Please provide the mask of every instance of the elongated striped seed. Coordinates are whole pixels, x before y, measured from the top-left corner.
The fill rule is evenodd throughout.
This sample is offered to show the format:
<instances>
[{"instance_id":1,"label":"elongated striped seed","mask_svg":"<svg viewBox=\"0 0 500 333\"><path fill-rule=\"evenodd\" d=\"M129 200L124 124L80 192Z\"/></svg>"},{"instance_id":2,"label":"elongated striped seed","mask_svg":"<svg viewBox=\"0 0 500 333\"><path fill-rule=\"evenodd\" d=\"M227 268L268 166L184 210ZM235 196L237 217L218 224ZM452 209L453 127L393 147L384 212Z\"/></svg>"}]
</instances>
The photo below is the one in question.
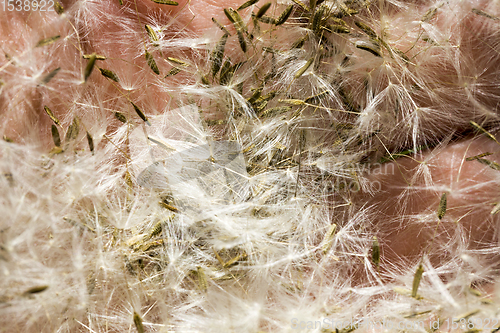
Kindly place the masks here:
<instances>
[{"instance_id":1,"label":"elongated striped seed","mask_svg":"<svg viewBox=\"0 0 500 333\"><path fill-rule=\"evenodd\" d=\"M156 63L152 54L146 49L145 52L145 57L148 65L155 74L159 75L160 73L159 69Z\"/></svg>"},{"instance_id":2,"label":"elongated striped seed","mask_svg":"<svg viewBox=\"0 0 500 333\"><path fill-rule=\"evenodd\" d=\"M267 11L270 7L271 6L271 2L267 2L269 3L264 4L258 11L255 16L257 17L255 18L261 18Z\"/></svg>"},{"instance_id":3,"label":"elongated striped seed","mask_svg":"<svg viewBox=\"0 0 500 333\"><path fill-rule=\"evenodd\" d=\"M68 128L65 139L66 144L67 144L71 141L75 140L78 136L79 132L79 128L80 124L79 120L75 115L72 122Z\"/></svg>"},{"instance_id":4,"label":"elongated striped seed","mask_svg":"<svg viewBox=\"0 0 500 333\"><path fill-rule=\"evenodd\" d=\"M323 254L326 254L330 249L331 248L333 239L334 239L335 233L337 226L336 224L332 224L329 228L327 232L326 232L322 242L322 250Z\"/></svg>"},{"instance_id":5,"label":"elongated striped seed","mask_svg":"<svg viewBox=\"0 0 500 333\"><path fill-rule=\"evenodd\" d=\"M499 144L500 144L495 137L481 126L475 122L473 121L468 122L474 127L474 129L478 131L483 133L484 134L489 138Z\"/></svg>"},{"instance_id":6,"label":"elongated striped seed","mask_svg":"<svg viewBox=\"0 0 500 333\"><path fill-rule=\"evenodd\" d=\"M131 103L134 108L134 109L138 115L144 122L150 126L151 126L151 124L148 119L142 111L141 111L139 107L132 102Z\"/></svg>"},{"instance_id":7,"label":"elongated striped seed","mask_svg":"<svg viewBox=\"0 0 500 333\"><path fill-rule=\"evenodd\" d=\"M380 263L380 248L378 240L376 236L373 236L372 249L372 261L374 265L378 268Z\"/></svg>"},{"instance_id":8,"label":"elongated striped seed","mask_svg":"<svg viewBox=\"0 0 500 333\"><path fill-rule=\"evenodd\" d=\"M267 109L260 114L259 116L262 118L264 118L272 116L279 114L285 113L291 110L293 108L290 106L277 106L279 107L275 107Z\"/></svg>"},{"instance_id":9,"label":"elongated striped seed","mask_svg":"<svg viewBox=\"0 0 500 333\"><path fill-rule=\"evenodd\" d=\"M42 78L41 83L41 84L45 85L49 83L58 73L60 71L61 67L59 67L53 70L48 74Z\"/></svg>"},{"instance_id":10,"label":"elongated striped seed","mask_svg":"<svg viewBox=\"0 0 500 333\"><path fill-rule=\"evenodd\" d=\"M238 12L233 9L234 8L229 7L224 9L224 13L233 24L237 32L238 38L240 45L241 48L243 52L246 52L247 48L244 36L244 32L248 34L248 32L247 28Z\"/></svg>"},{"instance_id":11,"label":"elongated striped seed","mask_svg":"<svg viewBox=\"0 0 500 333\"><path fill-rule=\"evenodd\" d=\"M136 327L138 333L144 333L144 329L142 319L140 315L136 312L134 312L133 316L133 320Z\"/></svg>"},{"instance_id":12,"label":"elongated striped seed","mask_svg":"<svg viewBox=\"0 0 500 333\"><path fill-rule=\"evenodd\" d=\"M123 123L126 123L127 121L126 117L121 113L119 112L115 112L114 115L116 118L117 119Z\"/></svg>"},{"instance_id":13,"label":"elongated striped seed","mask_svg":"<svg viewBox=\"0 0 500 333\"><path fill-rule=\"evenodd\" d=\"M341 25L329 25L321 27L324 30L334 33L341 33L346 34L350 32L350 30L348 27Z\"/></svg>"},{"instance_id":14,"label":"elongated striped seed","mask_svg":"<svg viewBox=\"0 0 500 333\"><path fill-rule=\"evenodd\" d=\"M293 5L289 5L281 14L276 20L276 21L275 25L278 26L286 22L286 21L289 17L291 14L293 9Z\"/></svg>"},{"instance_id":15,"label":"elongated striped seed","mask_svg":"<svg viewBox=\"0 0 500 333\"><path fill-rule=\"evenodd\" d=\"M228 34L224 34L219 41L212 52L210 57L211 59L212 65L211 69L212 73L212 76L215 77L219 71L222 65L225 50L225 46L229 35Z\"/></svg>"},{"instance_id":16,"label":"elongated striped seed","mask_svg":"<svg viewBox=\"0 0 500 333\"><path fill-rule=\"evenodd\" d=\"M414 298L416 298L421 279L424 271L422 264L419 264L419 265L415 273L412 286L412 291L411 296Z\"/></svg>"},{"instance_id":17,"label":"elongated striped seed","mask_svg":"<svg viewBox=\"0 0 500 333\"><path fill-rule=\"evenodd\" d=\"M242 10L251 6L258 2L260 0L248 0L239 7L238 7L237 11Z\"/></svg>"},{"instance_id":18,"label":"elongated striped seed","mask_svg":"<svg viewBox=\"0 0 500 333\"><path fill-rule=\"evenodd\" d=\"M59 39L60 39L60 35L57 35L55 36L43 39L38 42L35 47L41 47L49 45L53 43Z\"/></svg>"},{"instance_id":19,"label":"elongated striped seed","mask_svg":"<svg viewBox=\"0 0 500 333\"><path fill-rule=\"evenodd\" d=\"M112 71L107 69L101 68L99 68L100 71L103 76L112 80L116 82L119 82L119 79L117 75Z\"/></svg>"},{"instance_id":20,"label":"elongated striped seed","mask_svg":"<svg viewBox=\"0 0 500 333\"><path fill-rule=\"evenodd\" d=\"M320 101L321 98L329 94L329 92L330 91L326 90L320 93L309 97L304 100L305 103L312 103Z\"/></svg>"},{"instance_id":21,"label":"elongated striped seed","mask_svg":"<svg viewBox=\"0 0 500 333\"><path fill-rule=\"evenodd\" d=\"M172 76L174 76L182 71L182 68L177 67L173 67L167 74L165 77L166 78Z\"/></svg>"},{"instance_id":22,"label":"elongated striped seed","mask_svg":"<svg viewBox=\"0 0 500 333\"><path fill-rule=\"evenodd\" d=\"M298 70L294 76L295 78L296 79L300 77L307 71L314 61L314 57L311 57L306 63L305 65Z\"/></svg>"},{"instance_id":23,"label":"elongated striped seed","mask_svg":"<svg viewBox=\"0 0 500 333\"><path fill-rule=\"evenodd\" d=\"M159 40L159 39L156 33L151 26L150 26L146 24L145 27L147 33L149 37L152 42L158 42Z\"/></svg>"},{"instance_id":24,"label":"elongated striped seed","mask_svg":"<svg viewBox=\"0 0 500 333\"><path fill-rule=\"evenodd\" d=\"M226 34L230 36L231 36L230 32L228 31L230 30L228 30L214 18L212 18L213 23Z\"/></svg>"},{"instance_id":25,"label":"elongated striped seed","mask_svg":"<svg viewBox=\"0 0 500 333\"><path fill-rule=\"evenodd\" d=\"M58 127L53 124L51 126L51 132L54 144L56 147L60 147L61 145L61 141L58 129L56 128Z\"/></svg>"},{"instance_id":26,"label":"elongated striped seed","mask_svg":"<svg viewBox=\"0 0 500 333\"><path fill-rule=\"evenodd\" d=\"M446 192L442 194L439 204L437 214L438 219L440 220L445 216L447 208L447 192Z\"/></svg>"},{"instance_id":27,"label":"elongated striped seed","mask_svg":"<svg viewBox=\"0 0 500 333\"><path fill-rule=\"evenodd\" d=\"M86 134L89 147L89 151L90 150L93 155L94 153L94 146L93 139L90 133L87 130Z\"/></svg>"},{"instance_id":28,"label":"elongated striped seed","mask_svg":"<svg viewBox=\"0 0 500 333\"><path fill-rule=\"evenodd\" d=\"M293 2L303 9L305 11L309 12L310 10L310 8L301 1L299 0L292 0L292 2Z\"/></svg>"},{"instance_id":29,"label":"elongated striped seed","mask_svg":"<svg viewBox=\"0 0 500 333\"><path fill-rule=\"evenodd\" d=\"M178 2L169 0L150 0L153 1L155 3L160 4L176 6L178 5Z\"/></svg>"},{"instance_id":30,"label":"elongated striped seed","mask_svg":"<svg viewBox=\"0 0 500 333\"><path fill-rule=\"evenodd\" d=\"M497 203L492 210L490 214L492 215L496 215L500 210L500 203Z\"/></svg>"},{"instance_id":31,"label":"elongated striped seed","mask_svg":"<svg viewBox=\"0 0 500 333\"><path fill-rule=\"evenodd\" d=\"M364 23L359 21L355 21L355 25L359 28L366 34L372 38L377 38L377 35L373 29Z\"/></svg>"},{"instance_id":32,"label":"elongated striped seed","mask_svg":"<svg viewBox=\"0 0 500 333\"><path fill-rule=\"evenodd\" d=\"M316 33L318 33L320 29L320 27L324 12L325 12L326 8L325 6L321 6L319 7L318 7L314 14L311 18L311 30Z\"/></svg>"},{"instance_id":33,"label":"elongated striped seed","mask_svg":"<svg viewBox=\"0 0 500 333\"><path fill-rule=\"evenodd\" d=\"M494 154L492 153L486 152L484 153L470 157L468 157L464 160L468 161L472 161L477 159L480 158Z\"/></svg>"},{"instance_id":34,"label":"elongated striped seed","mask_svg":"<svg viewBox=\"0 0 500 333\"><path fill-rule=\"evenodd\" d=\"M493 169L495 170L499 170L500 172L500 165L497 163L493 161L481 158L477 158L476 160L481 163L488 166Z\"/></svg>"},{"instance_id":35,"label":"elongated striped seed","mask_svg":"<svg viewBox=\"0 0 500 333\"><path fill-rule=\"evenodd\" d=\"M202 267L198 266L197 269L198 280L200 289L203 291L206 291L208 287L208 285L205 273Z\"/></svg>"},{"instance_id":36,"label":"elongated striped seed","mask_svg":"<svg viewBox=\"0 0 500 333\"><path fill-rule=\"evenodd\" d=\"M178 209L175 207L169 204L164 202L165 201L159 201L160 206L162 206L162 207L167 209L173 212L178 212Z\"/></svg>"},{"instance_id":37,"label":"elongated striped seed","mask_svg":"<svg viewBox=\"0 0 500 333\"><path fill-rule=\"evenodd\" d=\"M58 119L53 113L47 106L44 106L44 109L46 113L47 113L50 118L55 124L60 126L60 121Z\"/></svg>"},{"instance_id":38,"label":"elongated striped seed","mask_svg":"<svg viewBox=\"0 0 500 333\"><path fill-rule=\"evenodd\" d=\"M358 41L357 43L356 41L356 48L358 48L369 52L376 56L381 57L380 48L380 46L375 41L369 42L362 41Z\"/></svg>"},{"instance_id":39,"label":"elongated striped seed","mask_svg":"<svg viewBox=\"0 0 500 333\"><path fill-rule=\"evenodd\" d=\"M84 75L84 81L86 82L91 74L94 68L96 59L96 55L94 52L90 57L86 67L85 66Z\"/></svg>"},{"instance_id":40,"label":"elongated striped seed","mask_svg":"<svg viewBox=\"0 0 500 333\"><path fill-rule=\"evenodd\" d=\"M268 24L276 24L276 20L274 18L267 16L263 16L257 19L260 20L258 21Z\"/></svg>"},{"instance_id":41,"label":"elongated striped seed","mask_svg":"<svg viewBox=\"0 0 500 333\"><path fill-rule=\"evenodd\" d=\"M186 67L190 65L186 62L182 60L175 58L171 57L167 57L167 60L171 62L182 66L186 66Z\"/></svg>"},{"instance_id":42,"label":"elongated striped seed","mask_svg":"<svg viewBox=\"0 0 500 333\"><path fill-rule=\"evenodd\" d=\"M485 12L476 8L473 8L471 11L475 14L486 17L487 18L494 20L500 20L500 18L496 17Z\"/></svg>"},{"instance_id":43,"label":"elongated striped seed","mask_svg":"<svg viewBox=\"0 0 500 333\"><path fill-rule=\"evenodd\" d=\"M433 19L437 13L437 8L435 7L431 7L433 8L428 9L424 15L423 16L421 21L423 22L427 22Z\"/></svg>"}]
</instances>

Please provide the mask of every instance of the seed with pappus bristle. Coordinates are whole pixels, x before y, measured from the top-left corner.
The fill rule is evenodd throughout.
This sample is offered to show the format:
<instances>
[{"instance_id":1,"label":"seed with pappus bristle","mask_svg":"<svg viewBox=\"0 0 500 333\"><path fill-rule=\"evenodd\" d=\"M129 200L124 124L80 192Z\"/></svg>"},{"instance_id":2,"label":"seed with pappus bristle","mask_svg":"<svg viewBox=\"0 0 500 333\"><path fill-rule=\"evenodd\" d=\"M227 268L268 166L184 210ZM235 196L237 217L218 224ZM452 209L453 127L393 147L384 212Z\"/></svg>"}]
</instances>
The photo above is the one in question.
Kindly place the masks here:
<instances>
[{"instance_id":1,"label":"seed with pappus bristle","mask_svg":"<svg viewBox=\"0 0 500 333\"><path fill-rule=\"evenodd\" d=\"M493 161L481 158L476 158L477 161L483 164L488 166L493 169L496 170L500 171L500 165L497 163Z\"/></svg>"},{"instance_id":2,"label":"seed with pappus bristle","mask_svg":"<svg viewBox=\"0 0 500 333\"><path fill-rule=\"evenodd\" d=\"M374 265L378 268L380 263L380 248L378 240L376 236L373 236L372 249L372 261Z\"/></svg>"},{"instance_id":3,"label":"seed with pappus bristle","mask_svg":"<svg viewBox=\"0 0 500 333\"><path fill-rule=\"evenodd\" d=\"M47 106L44 106L44 109L47 114L50 118L55 124L60 126L60 121L58 119L53 113Z\"/></svg>"},{"instance_id":4,"label":"seed with pappus bristle","mask_svg":"<svg viewBox=\"0 0 500 333\"><path fill-rule=\"evenodd\" d=\"M261 18L267 11L270 8L271 4L272 3L268 2L261 7L256 14L256 18Z\"/></svg>"},{"instance_id":5,"label":"seed with pappus bristle","mask_svg":"<svg viewBox=\"0 0 500 333\"><path fill-rule=\"evenodd\" d=\"M84 81L86 82L89 77L91 74L94 68L96 59L96 55L94 52L90 57L86 67L85 66L84 75Z\"/></svg>"},{"instance_id":6,"label":"seed with pappus bristle","mask_svg":"<svg viewBox=\"0 0 500 333\"><path fill-rule=\"evenodd\" d=\"M238 7L237 11L242 10L251 6L258 2L260 0L249 0L244 3L239 7Z\"/></svg>"},{"instance_id":7,"label":"seed with pappus bristle","mask_svg":"<svg viewBox=\"0 0 500 333\"><path fill-rule=\"evenodd\" d=\"M475 14L486 17L487 18L494 20L500 20L500 18L497 17L489 14L483 11L476 8L473 8L471 11Z\"/></svg>"},{"instance_id":8,"label":"seed with pappus bristle","mask_svg":"<svg viewBox=\"0 0 500 333\"><path fill-rule=\"evenodd\" d=\"M412 290L411 297L416 298L417 298L417 294L420 283L424 270L422 264L419 264L419 265L415 273L412 286Z\"/></svg>"},{"instance_id":9,"label":"seed with pappus bristle","mask_svg":"<svg viewBox=\"0 0 500 333\"><path fill-rule=\"evenodd\" d=\"M440 220L445 216L447 207L447 192L446 192L442 194L439 204L437 214L438 219Z\"/></svg>"},{"instance_id":10,"label":"seed with pappus bristle","mask_svg":"<svg viewBox=\"0 0 500 333\"><path fill-rule=\"evenodd\" d=\"M481 126L475 122L473 121L468 122L478 131L483 133L484 134L489 138L499 144L500 144L495 137Z\"/></svg>"},{"instance_id":11,"label":"seed with pappus bristle","mask_svg":"<svg viewBox=\"0 0 500 333\"><path fill-rule=\"evenodd\" d=\"M206 276L204 271L202 267L198 266L197 268L197 272L199 283L200 290L205 291L208 289L208 285Z\"/></svg>"},{"instance_id":12,"label":"seed with pappus bristle","mask_svg":"<svg viewBox=\"0 0 500 333\"><path fill-rule=\"evenodd\" d=\"M153 2L159 4L170 5L174 6L178 6L178 2L169 0L150 0Z\"/></svg>"},{"instance_id":13,"label":"seed with pappus bristle","mask_svg":"<svg viewBox=\"0 0 500 333\"><path fill-rule=\"evenodd\" d=\"M210 57L212 64L211 70L213 78L214 77L215 77L219 71L222 65L226 43L229 35L228 34L224 34L219 41L212 52Z\"/></svg>"},{"instance_id":14,"label":"seed with pappus bristle","mask_svg":"<svg viewBox=\"0 0 500 333\"><path fill-rule=\"evenodd\" d=\"M154 59L153 55L146 49L145 52L145 57L148 65L155 74L159 75L160 73L160 72L155 60Z\"/></svg>"},{"instance_id":15,"label":"seed with pappus bristle","mask_svg":"<svg viewBox=\"0 0 500 333\"><path fill-rule=\"evenodd\" d=\"M65 139L66 144L67 144L71 141L75 140L78 136L79 132L79 127L80 123L78 118L75 115L72 122L68 128Z\"/></svg>"},{"instance_id":16,"label":"seed with pappus bristle","mask_svg":"<svg viewBox=\"0 0 500 333\"><path fill-rule=\"evenodd\" d=\"M322 250L323 254L326 254L330 249L331 248L333 239L334 239L335 233L337 226L336 224L332 224L327 231L324 236L322 243Z\"/></svg>"},{"instance_id":17,"label":"seed with pappus bristle","mask_svg":"<svg viewBox=\"0 0 500 333\"><path fill-rule=\"evenodd\" d=\"M119 79L117 75L112 71L107 69L101 68L99 68L100 71L103 76L112 80L116 82L119 82Z\"/></svg>"},{"instance_id":18,"label":"seed with pappus bristle","mask_svg":"<svg viewBox=\"0 0 500 333\"><path fill-rule=\"evenodd\" d=\"M305 11L309 12L310 10L310 8L301 1L299 0L292 0L292 2L293 2L303 9Z\"/></svg>"},{"instance_id":19,"label":"seed with pappus bristle","mask_svg":"<svg viewBox=\"0 0 500 333\"><path fill-rule=\"evenodd\" d=\"M90 150L93 155L94 153L94 146L93 139L89 132L87 130L86 134L89 147Z\"/></svg>"},{"instance_id":20,"label":"seed with pappus bristle","mask_svg":"<svg viewBox=\"0 0 500 333\"><path fill-rule=\"evenodd\" d=\"M58 36L55 36L43 39L38 42L35 47L41 47L49 45L53 43L59 39L60 39L60 35L56 35Z\"/></svg>"},{"instance_id":21,"label":"seed with pappus bristle","mask_svg":"<svg viewBox=\"0 0 500 333\"><path fill-rule=\"evenodd\" d=\"M115 112L114 115L116 118L117 119L123 123L126 123L127 121L126 117L121 113L119 112Z\"/></svg>"},{"instance_id":22,"label":"seed with pappus bristle","mask_svg":"<svg viewBox=\"0 0 500 333\"><path fill-rule=\"evenodd\" d=\"M362 50L364 50L369 52L378 57L381 57L380 48L379 44L375 41L373 40L369 42L361 41L356 42L356 47Z\"/></svg>"},{"instance_id":23,"label":"seed with pappus bristle","mask_svg":"<svg viewBox=\"0 0 500 333\"><path fill-rule=\"evenodd\" d=\"M364 33L373 38L377 38L377 35L373 29L364 23L359 21L355 21L355 25L363 31Z\"/></svg>"},{"instance_id":24,"label":"seed with pappus bristle","mask_svg":"<svg viewBox=\"0 0 500 333\"><path fill-rule=\"evenodd\" d=\"M230 30L228 30L214 18L212 18L213 23L226 34L230 36L231 36L230 32L228 31Z\"/></svg>"},{"instance_id":25,"label":"seed with pappus bristle","mask_svg":"<svg viewBox=\"0 0 500 333\"><path fill-rule=\"evenodd\" d=\"M427 11L422 18L421 22L427 22L434 18L437 13L437 9L438 8L434 7L427 10Z\"/></svg>"},{"instance_id":26,"label":"seed with pappus bristle","mask_svg":"<svg viewBox=\"0 0 500 333\"><path fill-rule=\"evenodd\" d=\"M138 333L144 333L144 329L142 319L141 317L138 313L134 312L133 316L133 320L136 327Z\"/></svg>"},{"instance_id":27,"label":"seed with pappus bristle","mask_svg":"<svg viewBox=\"0 0 500 333\"><path fill-rule=\"evenodd\" d=\"M59 147L61 146L61 142L59 132L57 128L53 123L51 126L51 132L53 140L55 146Z\"/></svg>"},{"instance_id":28,"label":"seed with pappus bristle","mask_svg":"<svg viewBox=\"0 0 500 333\"><path fill-rule=\"evenodd\" d=\"M58 73L60 71L61 67L58 67L52 71L44 77L42 78L41 83L41 84L45 85L49 83Z\"/></svg>"},{"instance_id":29,"label":"seed with pappus bristle","mask_svg":"<svg viewBox=\"0 0 500 333\"><path fill-rule=\"evenodd\" d=\"M286 21L289 17L291 14L293 9L293 5L290 5L285 8L285 9L281 14L276 20L275 25L277 26L281 25L286 22Z\"/></svg>"},{"instance_id":30,"label":"seed with pappus bristle","mask_svg":"<svg viewBox=\"0 0 500 333\"><path fill-rule=\"evenodd\" d=\"M149 37L152 42L158 42L159 40L159 39L156 33L151 26L150 26L146 24L145 27L147 33Z\"/></svg>"},{"instance_id":31,"label":"seed with pappus bristle","mask_svg":"<svg viewBox=\"0 0 500 333\"><path fill-rule=\"evenodd\" d=\"M500 210L500 203L497 203L494 207L490 213L492 215L496 215Z\"/></svg>"},{"instance_id":32,"label":"seed with pappus bristle","mask_svg":"<svg viewBox=\"0 0 500 333\"><path fill-rule=\"evenodd\" d=\"M148 119L145 115L140 109L139 107L132 102L130 102L134 108L134 109L138 115L144 122L150 126L151 126L151 124Z\"/></svg>"},{"instance_id":33,"label":"seed with pappus bristle","mask_svg":"<svg viewBox=\"0 0 500 333\"><path fill-rule=\"evenodd\" d=\"M486 152L484 153L470 157L468 157L464 160L469 161L470 161L480 158L491 155L493 155L493 153Z\"/></svg>"},{"instance_id":34,"label":"seed with pappus bristle","mask_svg":"<svg viewBox=\"0 0 500 333\"><path fill-rule=\"evenodd\" d=\"M296 79L302 76L309 68L312 64L314 60L314 57L313 57L309 59L304 66L299 69L294 76L295 78Z\"/></svg>"}]
</instances>

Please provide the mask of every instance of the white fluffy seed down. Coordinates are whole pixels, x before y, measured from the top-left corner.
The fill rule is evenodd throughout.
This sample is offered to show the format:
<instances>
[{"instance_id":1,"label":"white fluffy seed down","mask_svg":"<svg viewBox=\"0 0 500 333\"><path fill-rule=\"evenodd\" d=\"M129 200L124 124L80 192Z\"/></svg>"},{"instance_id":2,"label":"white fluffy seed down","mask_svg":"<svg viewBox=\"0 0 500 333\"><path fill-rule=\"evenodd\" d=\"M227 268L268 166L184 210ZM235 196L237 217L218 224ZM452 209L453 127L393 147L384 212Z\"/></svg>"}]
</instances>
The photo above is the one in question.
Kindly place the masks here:
<instances>
[{"instance_id":1,"label":"white fluffy seed down","mask_svg":"<svg viewBox=\"0 0 500 333\"><path fill-rule=\"evenodd\" d=\"M310 0L275 0L264 14L265 0L249 2L246 8L238 9L245 1L195 1L105 0L48 1L47 12L33 6L19 10L16 1L0 3L0 136L0 332L456 332L495 331L500 325L498 294L500 175L500 144L496 141L500 95L500 1Z\"/></svg>"}]
</instances>

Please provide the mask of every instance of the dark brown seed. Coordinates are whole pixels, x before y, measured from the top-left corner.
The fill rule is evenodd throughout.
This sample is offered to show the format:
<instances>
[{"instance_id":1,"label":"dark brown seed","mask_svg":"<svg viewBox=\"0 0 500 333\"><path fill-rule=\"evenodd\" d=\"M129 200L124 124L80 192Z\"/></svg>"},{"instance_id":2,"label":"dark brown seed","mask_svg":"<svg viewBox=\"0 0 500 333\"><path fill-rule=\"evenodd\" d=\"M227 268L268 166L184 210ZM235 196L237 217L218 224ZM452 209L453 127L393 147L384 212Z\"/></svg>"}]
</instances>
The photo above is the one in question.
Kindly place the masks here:
<instances>
[{"instance_id":1,"label":"dark brown seed","mask_svg":"<svg viewBox=\"0 0 500 333\"><path fill-rule=\"evenodd\" d=\"M115 112L114 114L117 119L123 123L126 123L127 121L126 117L121 113L119 112Z\"/></svg>"},{"instance_id":2,"label":"dark brown seed","mask_svg":"<svg viewBox=\"0 0 500 333\"><path fill-rule=\"evenodd\" d=\"M152 54L147 50L145 50L145 54L146 60L148 65L155 74L159 75L160 73L159 69L156 63Z\"/></svg>"},{"instance_id":3,"label":"dark brown seed","mask_svg":"<svg viewBox=\"0 0 500 333\"><path fill-rule=\"evenodd\" d=\"M261 18L267 11L270 8L271 4L272 3L268 2L261 7L256 14L256 18Z\"/></svg>"},{"instance_id":4,"label":"dark brown seed","mask_svg":"<svg viewBox=\"0 0 500 333\"><path fill-rule=\"evenodd\" d=\"M119 82L119 79L117 75L112 71L107 69L99 68L100 71L103 76L112 80L116 82Z\"/></svg>"},{"instance_id":5,"label":"dark brown seed","mask_svg":"<svg viewBox=\"0 0 500 333\"><path fill-rule=\"evenodd\" d=\"M145 115L140 109L139 107L132 102L131 103L134 108L134 109L140 118L150 126L151 126L151 124L148 119Z\"/></svg>"},{"instance_id":6,"label":"dark brown seed","mask_svg":"<svg viewBox=\"0 0 500 333\"><path fill-rule=\"evenodd\" d=\"M93 139L89 132L87 130L86 136L87 134L87 139L89 147L90 150L93 155L94 153L94 146Z\"/></svg>"},{"instance_id":7,"label":"dark brown seed","mask_svg":"<svg viewBox=\"0 0 500 333\"><path fill-rule=\"evenodd\" d=\"M55 146L59 147L61 146L61 142L59 132L57 128L53 123L51 126L51 132L53 140Z\"/></svg>"}]
</instances>

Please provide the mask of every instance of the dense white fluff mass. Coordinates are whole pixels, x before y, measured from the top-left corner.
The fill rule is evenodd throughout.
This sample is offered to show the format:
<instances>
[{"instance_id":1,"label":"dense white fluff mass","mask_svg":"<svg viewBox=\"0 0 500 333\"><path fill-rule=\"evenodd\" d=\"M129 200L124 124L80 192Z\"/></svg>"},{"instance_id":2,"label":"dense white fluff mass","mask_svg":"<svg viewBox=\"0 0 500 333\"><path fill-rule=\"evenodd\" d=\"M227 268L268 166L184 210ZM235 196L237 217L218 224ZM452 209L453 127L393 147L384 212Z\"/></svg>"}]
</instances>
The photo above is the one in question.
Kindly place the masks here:
<instances>
[{"instance_id":1,"label":"dense white fluff mass","mask_svg":"<svg viewBox=\"0 0 500 333\"><path fill-rule=\"evenodd\" d=\"M241 19L228 9L229 21L221 8L212 27L200 36L189 32L182 16L165 11L143 10L152 1L80 0L55 4L50 12L7 12L0 20L0 133L0 292L0 332L456 332L497 331L500 326L499 300L495 293L499 261L498 209L500 177L495 134L499 122L500 80L500 1L309 0L278 0L260 17L256 16L264 0L239 11ZM176 13L190 13L190 2Z\"/></svg>"}]
</instances>

